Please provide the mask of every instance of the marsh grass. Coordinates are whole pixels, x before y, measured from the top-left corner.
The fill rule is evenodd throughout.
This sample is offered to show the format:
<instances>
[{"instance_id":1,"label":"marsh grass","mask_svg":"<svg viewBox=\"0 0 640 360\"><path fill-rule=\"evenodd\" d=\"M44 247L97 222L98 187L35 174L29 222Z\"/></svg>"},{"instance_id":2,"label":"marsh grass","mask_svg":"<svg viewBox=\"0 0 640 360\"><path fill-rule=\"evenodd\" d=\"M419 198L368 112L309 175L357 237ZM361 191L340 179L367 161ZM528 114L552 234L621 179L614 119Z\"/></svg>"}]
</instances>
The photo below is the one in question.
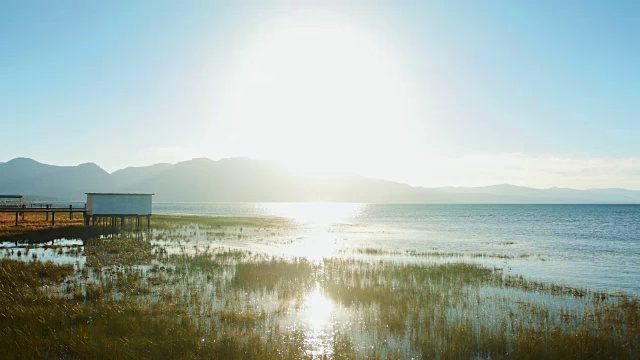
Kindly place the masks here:
<instances>
[{"instance_id":1,"label":"marsh grass","mask_svg":"<svg viewBox=\"0 0 640 360\"><path fill-rule=\"evenodd\" d=\"M362 332L371 329L372 344L409 343L407 348L391 348L386 350L401 357L454 358L488 357L495 358L633 358L638 355L638 343L640 332L638 326L639 302L622 296L610 301L599 301L601 294L576 289L543 284L507 276L477 265L456 263L435 265L400 265L388 263L364 263L356 261L326 260L322 282L331 298L363 315ZM515 288L532 295L535 301L525 301L512 297ZM553 304L565 302L567 296L575 299L573 306L563 308Z\"/></svg>"},{"instance_id":2,"label":"marsh grass","mask_svg":"<svg viewBox=\"0 0 640 360\"><path fill-rule=\"evenodd\" d=\"M224 217L206 216L184 215L154 215L152 226L158 229L171 229L177 226L188 226L197 225L214 228L240 228L244 227L257 228L290 228L295 225L289 220L284 218L261 218L239 217Z\"/></svg>"},{"instance_id":3,"label":"marsh grass","mask_svg":"<svg viewBox=\"0 0 640 360\"><path fill-rule=\"evenodd\" d=\"M515 255L511 254L493 253L487 253L471 252L467 253L459 252L428 251L426 252L414 251L406 251L405 253L410 256L417 257L423 257L458 258L485 258L508 259L522 259L531 257L533 255L529 254L523 253Z\"/></svg>"},{"instance_id":4,"label":"marsh grass","mask_svg":"<svg viewBox=\"0 0 640 360\"><path fill-rule=\"evenodd\" d=\"M7 294L14 290L36 290L40 287L59 283L74 272L73 266L69 265L57 265L50 261L46 262L26 262L4 258L0 260L0 285L3 292L7 290Z\"/></svg>"},{"instance_id":5,"label":"marsh grass","mask_svg":"<svg viewBox=\"0 0 640 360\"><path fill-rule=\"evenodd\" d=\"M153 256L151 252L152 246L150 242L132 237L116 237L112 238L101 238L89 240L84 242L84 251L87 261L87 266L98 268L107 265L136 265L149 264Z\"/></svg>"},{"instance_id":6,"label":"marsh grass","mask_svg":"<svg viewBox=\"0 0 640 360\"><path fill-rule=\"evenodd\" d=\"M257 262L242 262L237 264L234 278L232 285L245 289L264 289L268 291L278 290L280 294L286 297L292 293L302 293L307 292L312 284L312 278L313 272L312 265L305 259L295 259L291 261L273 258L269 260Z\"/></svg>"},{"instance_id":7,"label":"marsh grass","mask_svg":"<svg viewBox=\"0 0 640 360\"><path fill-rule=\"evenodd\" d=\"M406 263L377 259L377 255L401 255L374 248L359 250L370 258L329 258L317 261L294 257L280 257L217 245L215 238L224 238L227 244L236 241L258 241L266 234L281 234L288 225L277 220L163 217L150 235L141 237L123 234L85 241L82 250L55 248L53 254L87 259L70 266L35 260L26 255L17 260L0 260L0 344L8 358L156 358L289 359L312 358L494 358L608 358L631 359L640 357L640 306L636 298L534 281L475 264L461 262L454 255L445 263ZM305 301L314 290L325 308L315 309ZM304 316L327 316L314 326Z\"/></svg>"},{"instance_id":8,"label":"marsh grass","mask_svg":"<svg viewBox=\"0 0 640 360\"><path fill-rule=\"evenodd\" d=\"M372 255L372 256L385 255L406 256L418 258L483 258L506 259L524 259L532 257L534 255L523 253L514 255L514 254L491 253L469 252L454 252L432 251L421 251L409 250L402 252L403 251L366 247L364 248L357 248L351 249L351 253L355 254ZM541 257L537 256L537 260L543 260ZM345 253L348 251L341 251Z\"/></svg>"},{"instance_id":9,"label":"marsh grass","mask_svg":"<svg viewBox=\"0 0 640 360\"><path fill-rule=\"evenodd\" d=\"M114 230L101 227L87 227L83 226L83 216L76 213L71 221L65 213L59 213L56 219L56 225L51 227L50 222L45 220L45 214L39 213L26 213L24 222L21 219L16 227L14 214L0 213L0 242L17 242L40 243L48 242L52 240L64 238L70 238L89 239L112 233Z\"/></svg>"}]
</instances>

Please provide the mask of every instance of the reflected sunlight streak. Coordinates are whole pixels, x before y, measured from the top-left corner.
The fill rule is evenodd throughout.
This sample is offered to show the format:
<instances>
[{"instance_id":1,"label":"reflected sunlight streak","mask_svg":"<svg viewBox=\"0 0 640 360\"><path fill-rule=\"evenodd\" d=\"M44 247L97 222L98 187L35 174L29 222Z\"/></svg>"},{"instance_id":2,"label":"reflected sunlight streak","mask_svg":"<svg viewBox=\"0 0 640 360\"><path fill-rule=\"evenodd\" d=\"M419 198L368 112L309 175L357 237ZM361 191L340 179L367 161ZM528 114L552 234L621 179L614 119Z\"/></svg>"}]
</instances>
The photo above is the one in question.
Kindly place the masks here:
<instances>
[{"instance_id":1,"label":"reflected sunlight streak","mask_svg":"<svg viewBox=\"0 0 640 360\"><path fill-rule=\"evenodd\" d=\"M335 236L331 232L331 226L338 224L349 223L362 212L365 204L357 203L311 203L269 203L261 204L264 208L265 213L274 214L277 216L291 219L303 227L300 240L293 251L293 255L304 257L312 261L319 261L323 258L335 255L337 248Z\"/></svg>"},{"instance_id":2,"label":"reflected sunlight streak","mask_svg":"<svg viewBox=\"0 0 640 360\"><path fill-rule=\"evenodd\" d=\"M303 316L305 320L310 326L313 331L319 331L328 326L334 309L334 305L332 301L324 295L318 284L315 289L305 298Z\"/></svg>"},{"instance_id":3,"label":"reflected sunlight streak","mask_svg":"<svg viewBox=\"0 0 640 360\"><path fill-rule=\"evenodd\" d=\"M310 346L306 353L313 358L320 357L324 357L331 353L331 349L333 329L334 324L332 320L335 316L336 308L333 302L325 296L319 284L316 284L316 288L307 295L302 307L301 318L308 328L305 332L305 343Z\"/></svg>"},{"instance_id":4,"label":"reflected sunlight streak","mask_svg":"<svg viewBox=\"0 0 640 360\"><path fill-rule=\"evenodd\" d=\"M301 203L268 203L262 204L266 213L273 214L277 216L292 219L300 224L314 228L320 228L327 229L329 226L340 223L348 222L358 215L363 208L365 204L357 203L299 202Z\"/></svg>"}]
</instances>

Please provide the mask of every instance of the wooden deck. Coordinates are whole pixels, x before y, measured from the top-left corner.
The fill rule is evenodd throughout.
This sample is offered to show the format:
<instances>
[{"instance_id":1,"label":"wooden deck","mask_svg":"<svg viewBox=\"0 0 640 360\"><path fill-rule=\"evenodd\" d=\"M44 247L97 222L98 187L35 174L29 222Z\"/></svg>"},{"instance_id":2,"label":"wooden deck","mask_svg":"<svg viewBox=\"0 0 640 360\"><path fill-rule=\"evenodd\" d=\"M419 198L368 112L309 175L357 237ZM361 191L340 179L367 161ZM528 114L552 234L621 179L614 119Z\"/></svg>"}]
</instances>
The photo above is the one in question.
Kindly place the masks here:
<instances>
[{"instance_id":1,"label":"wooden deck","mask_svg":"<svg viewBox=\"0 0 640 360\"><path fill-rule=\"evenodd\" d=\"M15 225L18 226L20 220L24 221L25 214L29 213L34 214L46 214L45 221L47 222L51 221L51 226L55 226L55 217L56 213L61 213L68 214L70 220L73 219L73 215L81 212L84 219L84 225L98 225L116 227L125 227L125 219L129 219L131 225L135 219L135 226L141 227L145 218L148 228L150 228L150 222L151 214L138 215L132 214L111 214L87 215L87 207L56 207L42 208L20 207L0 207L0 213L15 213Z\"/></svg>"},{"instance_id":2,"label":"wooden deck","mask_svg":"<svg viewBox=\"0 0 640 360\"><path fill-rule=\"evenodd\" d=\"M54 226L55 224L55 213L65 213L69 215L69 219L73 219L73 214L78 213L82 213L85 217L87 209L85 207L77 208L79 207L74 208L70 206L71 207L52 207L48 208L12 207L0 207L0 213L15 213L15 224L17 227L20 217L23 221L26 213L46 213L46 220L44 221L49 221L49 216L51 219L51 225Z\"/></svg>"}]
</instances>

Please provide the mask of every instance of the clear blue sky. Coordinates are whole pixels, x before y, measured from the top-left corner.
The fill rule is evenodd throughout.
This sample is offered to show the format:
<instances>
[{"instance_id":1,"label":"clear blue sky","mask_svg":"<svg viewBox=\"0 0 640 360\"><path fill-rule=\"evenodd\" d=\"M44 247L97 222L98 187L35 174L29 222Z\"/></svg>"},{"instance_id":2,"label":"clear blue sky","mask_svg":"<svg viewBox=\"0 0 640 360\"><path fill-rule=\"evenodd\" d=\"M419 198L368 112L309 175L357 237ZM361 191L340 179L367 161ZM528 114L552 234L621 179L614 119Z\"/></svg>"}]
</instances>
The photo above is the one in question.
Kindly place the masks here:
<instances>
[{"instance_id":1,"label":"clear blue sky","mask_svg":"<svg viewBox=\"0 0 640 360\"><path fill-rule=\"evenodd\" d=\"M69 165L92 161L110 171L129 166L186 160L195 157L216 158L238 156L272 159L424 185L486 185L499 181L531 186L614 187L640 188L640 1L472 1L358 2L347 5L269 3L126 1L6 1L0 2L0 162L24 155L46 163Z\"/></svg>"}]
</instances>

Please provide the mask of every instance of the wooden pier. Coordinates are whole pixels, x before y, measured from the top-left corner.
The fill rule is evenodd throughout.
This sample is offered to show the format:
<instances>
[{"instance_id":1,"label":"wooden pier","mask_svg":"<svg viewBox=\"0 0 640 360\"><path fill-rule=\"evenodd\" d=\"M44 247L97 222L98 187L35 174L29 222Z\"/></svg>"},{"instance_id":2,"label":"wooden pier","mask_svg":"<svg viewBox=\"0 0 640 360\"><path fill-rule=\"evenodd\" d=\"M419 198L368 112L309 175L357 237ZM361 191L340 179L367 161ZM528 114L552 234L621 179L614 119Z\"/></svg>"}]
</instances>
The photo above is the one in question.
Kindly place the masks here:
<instances>
[{"instance_id":1,"label":"wooden pier","mask_svg":"<svg viewBox=\"0 0 640 360\"><path fill-rule=\"evenodd\" d=\"M108 215L87 215L87 209L84 207L70 207L63 207L33 208L27 207L17 208L19 207L4 208L0 207L0 213L15 213L15 225L18 226L20 220L24 221L25 214L29 213L34 214L46 214L45 219L46 222L51 221L51 226L55 226L56 213L68 214L70 221L75 213L82 213L85 226L93 225L93 226L118 227L124 228L128 224L132 226L140 228L146 221L146 227L149 228L151 215L124 215L120 214Z\"/></svg>"},{"instance_id":2,"label":"wooden pier","mask_svg":"<svg viewBox=\"0 0 640 360\"><path fill-rule=\"evenodd\" d=\"M46 214L45 221L49 222L49 218L51 218L51 225L54 226L55 224L55 217L56 213L64 213L69 215L69 219L73 219L73 215L76 213L82 213L86 219L86 207L74 207L70 205L69 207L52 207L34 208L24 205L21 207L0 207L0 213L15 213L15 223L16 227L19 223L19 220L24 220L25 214L28 213L37 213L41 214L44 213Z\"/></svg>"},{"instance_id":3,"label":"wooden pier","mask_svg":"<svg viewBox=\"0 0 640 360\"><path fill-rule=\"evenodd\" d=\"M20 220L24 221L26 213L39 214L45 213L45 223L51 221L51 226L55 226L56 213L68 214L70 221L75 213L82 213L84 226L94 225L117 228L134 227L142 227L145 219L147 229L149 229L152 209L152 194L130 193L87 193L87 202L81 207L74 207L70 205L66 207L55 207L51 204L41 203L33 203L27 204L22 201L23 195L0 195L0 199L6 199L0 203L0 213L15 213L15 225L18 226Z\"/></svg>"}]
</instances>

